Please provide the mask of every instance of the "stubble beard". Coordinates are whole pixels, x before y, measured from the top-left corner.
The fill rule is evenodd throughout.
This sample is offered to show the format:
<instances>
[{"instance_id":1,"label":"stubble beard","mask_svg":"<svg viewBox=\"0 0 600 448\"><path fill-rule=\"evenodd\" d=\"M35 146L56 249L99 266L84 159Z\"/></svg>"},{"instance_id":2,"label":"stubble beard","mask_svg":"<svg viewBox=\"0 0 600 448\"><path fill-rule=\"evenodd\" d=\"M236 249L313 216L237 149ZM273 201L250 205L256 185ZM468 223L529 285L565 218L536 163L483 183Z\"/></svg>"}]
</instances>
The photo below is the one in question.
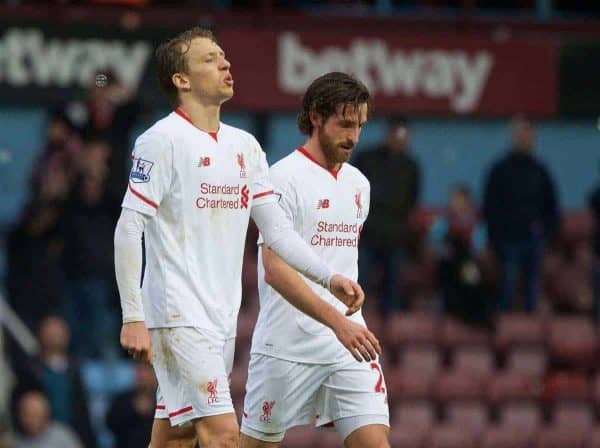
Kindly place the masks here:
<instances>
[{"instance_id":1,"label":"stubble beard","mask_svg":"<svg viewBox=\"0 0 600 448\"><path fill-rule=\"evenodd\" d=\"M340 147L340 143L336 143L325 131L323 127L318 128L318 140L322 151L328 164L328 165L332 165L346 162L350 158L352 151L347 152Z\"/></svg>"}]
</instances>

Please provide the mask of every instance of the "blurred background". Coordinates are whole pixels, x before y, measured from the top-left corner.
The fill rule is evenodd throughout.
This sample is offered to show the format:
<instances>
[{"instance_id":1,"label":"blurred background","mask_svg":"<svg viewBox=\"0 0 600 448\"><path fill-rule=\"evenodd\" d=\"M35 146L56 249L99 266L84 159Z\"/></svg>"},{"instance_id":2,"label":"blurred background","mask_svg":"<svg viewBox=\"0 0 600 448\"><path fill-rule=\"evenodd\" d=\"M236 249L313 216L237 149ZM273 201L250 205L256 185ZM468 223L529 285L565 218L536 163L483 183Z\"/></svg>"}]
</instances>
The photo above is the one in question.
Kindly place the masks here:
<instances>
[{"instance_id":1,"label":"blurred background","mask_svg":"<svg viewBox=\"0 0 600 448\"><path fill-rule=\"evenodd\" d=\"M374 94L371 115L352 160L372 181L371 213L360 242L360 280L367 292L366 320L386 348L383 358L391 414L393 447L470 448L555 448L600 447L600 324L600 202L600 3L594 0L254 0L172 1L132 0L30 1L4 0L0 4L0 308L0 447L146 448L154 410L155 377L149 367L132 363L119 348L120 309L113 271L112 236L126 184L132 142L145 128L169 111L155 80L153 50L160 41L196 24L214 29L232 64L237 96L224 106L222 120L256 134L272 164L305 141L295 127L295 116L303 90L316 76L335 69L356 74ZM258 309L256 269L256 229L250 228L243 273L244 292L231 390L239 413L243 399L251 336ZM289 431L285 447L342 447L337 435L308 428Z\"/></svg>"}]
</instances>

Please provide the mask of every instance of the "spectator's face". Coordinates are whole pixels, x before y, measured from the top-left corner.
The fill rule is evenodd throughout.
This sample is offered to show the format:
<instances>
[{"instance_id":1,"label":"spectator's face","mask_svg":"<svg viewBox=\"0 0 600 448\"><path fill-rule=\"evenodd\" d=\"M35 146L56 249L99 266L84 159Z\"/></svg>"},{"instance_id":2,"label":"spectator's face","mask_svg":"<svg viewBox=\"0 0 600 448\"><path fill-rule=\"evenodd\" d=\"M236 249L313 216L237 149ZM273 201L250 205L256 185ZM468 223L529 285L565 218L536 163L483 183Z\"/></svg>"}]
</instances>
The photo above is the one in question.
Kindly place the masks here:
<instances>
[{"instance_id":1,"label":"spectator's face","mask_svg":"<svg viewBox=\"0 0 600 448\"><path fill-rule=\"evenodd\" d=\"M464 192L460 191L454 191L451 196L450 201L450 207L451 211L458 214L463 213L470 210L471 206L470 200L468 196Z\"/></svg>"},{"instance_id":2,"label":"spectator's face","mask_svg":"<svg viewBox=\"0 0 600 448\"><path fill-rule=\"evenodd\" d=\"M352 153L353 149L359 141L361 130L363 125L367 119L367 104L362 103L358 108L351 105L338 105L336 114L331 116L323 123L321 117L316 117L314 123L320 145L323 152L328 163L332 165L345 162L349 159Z\"/></svg>"},{"instance_id":3,"label":"spectator's face","mask_svg":"<svg viewBox=\"0 0 600 448\"><path fill-rule=\"evenodd\" d=\"M21 399L18 406L18 415L21 426L26 435L37 436L44 432L49 422L49 406L45 397L37 392L27 392Z\"/></svg>"},{"instance_id":4,"label":"spectator's face","mask_svg":"<svg viewBox=\"0 0 600 448\"><path fill-rule=\"evenodd\" d=\"M53 119L49 124L47 130L47 137L50 144L57 145L61 145L65 144L68 138L69 134L69 130L66 124L63 120L57 119Z\"/></svg>"},{"instance_id":5,"label":"spectator's face","mask_svg":"<svg viewBox=\"0 0 600 448\"><path fill-rule=\"evenodd\" d=\"M66 167L59 163L50 163L48 170L44 173L41 180L40 193L41 198L50 200L55 199L62 199L67 196L69 188L69 178Z\"/></svg>"},{"instance_id":6,"label":"spectator's face","mask_svg":"<svg viewBox=\"0 0 600 448\"><path fill-rule=\"evenodd\" d=\"M99 141L97 142L92 142L87 145L87 157L91 158L94 162L99 163L106 163L110 157L111 153L111 148L108 143Z\"/></svg>"},{"instance_id":7,"label":"spectator's face","mask_svg":"<svg viewBox=\"0 0 600 448\"><path fill-rule=\"evenodd\" d=\"M533 149L535 142L535 132L531 123L527 121L523 120L519 120L513 124L512 135L512 140L514 149L518 151L525 152L529 152Z\"/></svg>"},{"instance_id":8,"label":"spectator's face","mask_svg":"<svg viewBox=\"0 0 600 448\"><path fill-rule=\"evenodd\" d=\"M80 154L78 159L80 170L88 176L95 176L101 179L103 179L107 173L109 161L111 156L112 150L108 143L101 141L95 141L87 144L84 151Z\"/></svg>"},{"instance_id":9,"label":"spectator's face","mask_svg":"<svg viewBox=\"0 0 600 448\"><path fill-rule=\"evenodd\" d=\"M63 354L67 352L70 337L68 328L65 322L61 319L57 317L47 317L42 323L40 327L40 333L39 337L42 350L47 353L59 353Z\"/></svg>"},{"instance_id":10,"label":"spectator's face","mask_svg":"<svg viewBox=\"0 0 600 448\"><path fill-rule=\"evenodd\" d=\"M198 100L204 104L211 105L220 104L229 99L233 96L233 79L230 72L231 63L225 58L225 54L219 45L208 38L199 37L192 40L190 47L187 53L187 73L180 76L178 86L182 92L189 92Z\"/></svg>"},{"instance_id":11,"label":"spectator's face","mask_svg":"<svg viewBox=\"0 0 600 448\"><path fill-rule=\"evenodd\" d=\"M397 125L390 129L387 142L390 149L394 152L403 152L408 148L410 135L407 127L403 125Z\"/></svg>"}]
</instances>

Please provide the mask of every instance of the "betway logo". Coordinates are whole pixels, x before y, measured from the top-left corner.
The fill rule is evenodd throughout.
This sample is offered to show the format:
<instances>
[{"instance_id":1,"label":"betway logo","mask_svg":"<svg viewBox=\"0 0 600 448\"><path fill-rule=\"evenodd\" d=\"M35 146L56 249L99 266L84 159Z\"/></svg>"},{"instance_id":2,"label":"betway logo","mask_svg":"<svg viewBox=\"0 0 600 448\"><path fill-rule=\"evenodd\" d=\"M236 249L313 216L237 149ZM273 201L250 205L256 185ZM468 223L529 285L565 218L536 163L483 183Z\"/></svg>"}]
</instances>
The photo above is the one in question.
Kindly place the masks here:
<instances>
[{"instance_id":1,"label":"betway logo","mask_svg":"<svg viewBox=\"0 0 600 448\"><path fill-rule=\"evenodd\" d=\"M9 28L0 39L0 82L16 87L35 85L43 87L88 87L98 72L102 70L112 71L117 77L130 86L137 87L151 52L151 44L143 41L128 43L118 40L102 40L98 38L70 39L48 38L36 29Z\"/></svg>"},{"instance_id":2,"label":"betway logo","mask_svg":"<svg viewBox=\"0 0 600 448\"><path fill-rule=\"evenodd\" d=\"M316 51L304 46L297 35L293 33L282 33L278 39L278 78L283 91L290 94L301 94L313 79L327 72L340 71L354 74L368 86L372 94L381 93L387 96L401 95L411 97L421 94L431 99L440 99L447 98L452 109L457 112L470 112L476 108L486 85L493 65L493 55L484 49L470 55L460 50L422 49L403 50L399 49L390 49L385 41L378 39L354 39L347 48L328 46Z\"/></svg>"}]
</instances>

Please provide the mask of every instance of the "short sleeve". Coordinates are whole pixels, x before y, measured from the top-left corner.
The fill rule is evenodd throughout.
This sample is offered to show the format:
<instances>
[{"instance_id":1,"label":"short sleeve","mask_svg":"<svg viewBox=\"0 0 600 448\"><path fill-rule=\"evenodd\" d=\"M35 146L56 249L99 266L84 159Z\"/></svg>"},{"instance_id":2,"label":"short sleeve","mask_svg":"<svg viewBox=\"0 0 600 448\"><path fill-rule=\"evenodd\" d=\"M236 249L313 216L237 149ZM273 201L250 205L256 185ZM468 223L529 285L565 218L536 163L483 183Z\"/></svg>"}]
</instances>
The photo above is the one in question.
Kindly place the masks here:
<instances>
[{"instance_id":1,"label":"short sleeve","mask_svg":"<svg viewBox=\"0 0 600 448\"><path fill-rule=\"evenodd\" d=\"M131 209L147 215L154 216L161 202L169 190L173 168L172 163L172 148L168 137L155 133L141 135L136 141L132 155L132 167L129 177L128 187L122 203L122 207Z\"/></svg>"},{"instance_id":2,"label":"short sleeve","mask_svg":"<svg viewBox=\"0 0 600 448\"><path fill-rule=\"evenodd\" d=\"M256 158L251 180L251 191L253 195L253 205L259 205L268 202L273 202L277 199L273 196L274 188L269 173L269 167L266 158L266 156L259 143L253 138L253 143L255 146Z\"/></svg>"}]
</instances>

